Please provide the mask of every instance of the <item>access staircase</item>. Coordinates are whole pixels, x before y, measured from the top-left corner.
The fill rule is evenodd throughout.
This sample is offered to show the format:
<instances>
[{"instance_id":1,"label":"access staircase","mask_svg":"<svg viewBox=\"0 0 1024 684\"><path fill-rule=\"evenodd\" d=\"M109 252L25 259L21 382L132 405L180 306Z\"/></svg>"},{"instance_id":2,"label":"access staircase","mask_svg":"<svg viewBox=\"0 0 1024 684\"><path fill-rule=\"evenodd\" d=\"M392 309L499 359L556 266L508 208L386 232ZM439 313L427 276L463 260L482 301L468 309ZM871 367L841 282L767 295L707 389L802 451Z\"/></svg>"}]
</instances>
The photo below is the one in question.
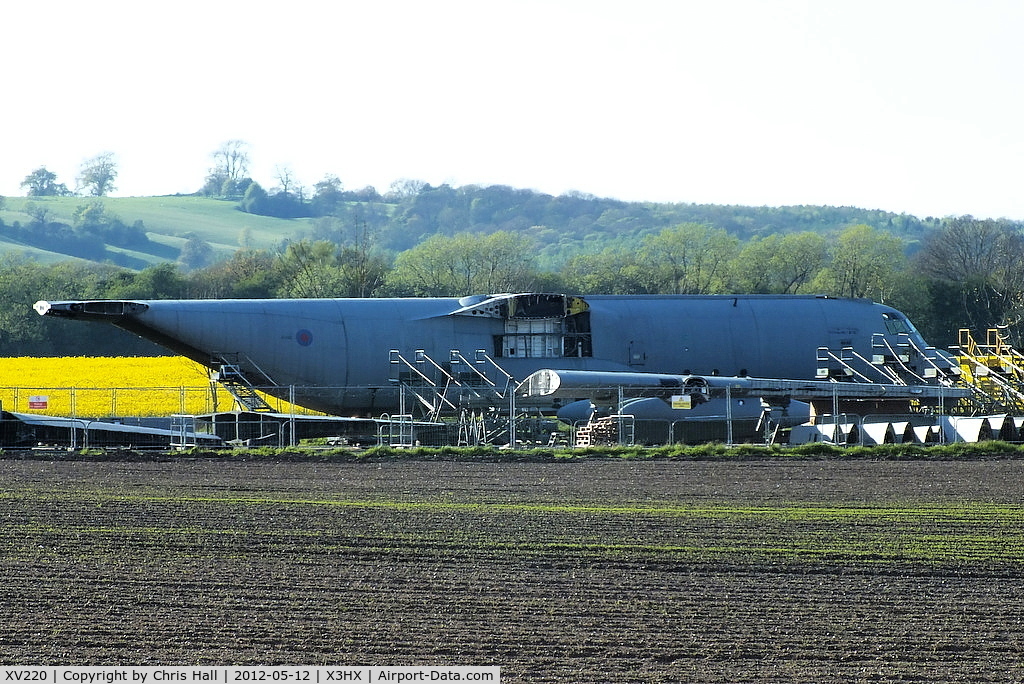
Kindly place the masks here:
<instances>
[{"instance_id":1,"label":"access staircase","mask_svg":"<svg viewBox=\"0 0 1024 684\"><path fill-rule=\"evenodd\" d=\"M817 380L911 385L951 382L945 375L943 357L934 347L920 348L907 333L901 333L895 346L882 334L876 332L872 337L871 359L866 357L848 346L838 350L820 346L817 351Z\"/></svg>"},{"instance_id":2,"label":"access staircase","mask_svg":"<svg viewBox=\"0 0 1024 684\"><path fill-rule=\"evenodd\" d=\"M1020 414L1024 411L1024 355L1010 345L1005 329L989 328L984 345L977 341L968 329L959 329L958 345L949 348L957 362L959 373L949 374L941 368L939 355L933 348L919 349L907 335L902 335L894 348L882 335L876 335L873 341L872 357L868 359L847 348L838 351L825 348L818 349L818 379L825 380L863 382L879 382L910 386L933 384L969 388L972 395L944 407L950 414L971 415L1003 413Z\"/></svg>"},{"instance_id":3,"label":"access staircase","mask_svg":"<svg viewBox=\"0 0 1024 684\"><path fill-rule=\"evenodd\" d=\"M243 369L242 363L256 370L254 374L262 379L259 386L268 387L276 385L268 376L246 356L243 360L240 354L217 354L212 358L210 367L216 369L211 372L211 384L215 385L218 383L231 394L238 408L243 411L262 412L272 412L274 409L257 390L249 375Z\"/></svg>"},{"instance_id":4,"label":"access staircase","mask_svg":"<svg viewBox=\"0 0 1024 684\"><path fill-rule=\"evenodd\" d=\"M491 406L503 401L509 401L510 411L514 412L515 379L483 351L477 351L472 363L458 350L450 350L448 363L440 363L421 350L416 350L411 361L396 349L390 352L390 362L394 369L391 380L399 385L403 400L402 412L408 410L404 405L404 397L409 397L424 415L425 420L437 421L444 415L455 415L467 407L478 407ZM492 380L491 373L497 378Z\"/></svg>"},{"instance_id":5,"label":"access staircase","mask_svg":"<svg viewBox=\"0 0 1024 684\"><path fill-rule=\"evenodd\" d=\"M978 343L968 329L959 329L958 344L952 350L959 363L962 381L975 388L975 401L983 413L1009 413L1020 414L1024 409L1024 355L1009 344L1005 329L989 328L985 344Z\"/></svg>"}]
</instances>

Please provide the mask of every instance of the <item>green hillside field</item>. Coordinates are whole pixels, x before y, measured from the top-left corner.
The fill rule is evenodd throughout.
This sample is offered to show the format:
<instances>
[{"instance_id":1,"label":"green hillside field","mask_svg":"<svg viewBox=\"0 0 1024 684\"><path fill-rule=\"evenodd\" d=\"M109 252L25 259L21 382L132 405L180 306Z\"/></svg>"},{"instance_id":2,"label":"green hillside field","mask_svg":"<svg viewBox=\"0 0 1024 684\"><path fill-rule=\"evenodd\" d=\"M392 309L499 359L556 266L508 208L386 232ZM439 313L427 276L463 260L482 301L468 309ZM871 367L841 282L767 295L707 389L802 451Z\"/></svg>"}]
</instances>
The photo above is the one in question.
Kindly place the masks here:
<instances>
[{"instance_id":1,"label":"green hillside field","mask_svg":"<svg viewBox=\"0 0 1024 684\"><path fill-rule=\"evenodd\" d=\"M211 245L219 258L228 256L244 244L253 248L273 248L285 240L292 239L309 226L309 219L281 219L244 213L236 208L236 202L189 196L158 196L154 197L8 197L0 218L9 226L16 221L26 224L32 220L25 208L29 202L48 208L52 220L72 224L76 207L98 200L102 202L106 211L130 226L141 219L151 241L156 243L155 253L131 252L131 256L151 264L173 260L188 237L193 234ZM62 253L24 245L0 236L0 252L23 252L43 263L71 260L75 258Z\"/></svg>"}]
</instances>

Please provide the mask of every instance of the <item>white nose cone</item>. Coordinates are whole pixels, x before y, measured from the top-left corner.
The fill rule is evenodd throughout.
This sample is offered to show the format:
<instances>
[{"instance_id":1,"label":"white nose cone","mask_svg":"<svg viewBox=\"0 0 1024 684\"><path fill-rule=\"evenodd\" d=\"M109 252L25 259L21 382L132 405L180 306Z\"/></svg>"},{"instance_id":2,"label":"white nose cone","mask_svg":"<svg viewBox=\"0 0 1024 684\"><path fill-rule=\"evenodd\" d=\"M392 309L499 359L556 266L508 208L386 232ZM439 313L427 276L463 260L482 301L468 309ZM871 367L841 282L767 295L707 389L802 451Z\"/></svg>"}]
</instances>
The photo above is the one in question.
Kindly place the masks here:
<instances>
[{"instance_id":1,"label":"white nose cone","mask_svg":"<svg viewBox=\"0 0 1024 684\"><path fill-rule=\"evenodd\" d=\"M46 315L50 309L50 303L46 301L40 300L35 303L33 307L38 314L42 316Z\"/></svg>"}]
</instances>

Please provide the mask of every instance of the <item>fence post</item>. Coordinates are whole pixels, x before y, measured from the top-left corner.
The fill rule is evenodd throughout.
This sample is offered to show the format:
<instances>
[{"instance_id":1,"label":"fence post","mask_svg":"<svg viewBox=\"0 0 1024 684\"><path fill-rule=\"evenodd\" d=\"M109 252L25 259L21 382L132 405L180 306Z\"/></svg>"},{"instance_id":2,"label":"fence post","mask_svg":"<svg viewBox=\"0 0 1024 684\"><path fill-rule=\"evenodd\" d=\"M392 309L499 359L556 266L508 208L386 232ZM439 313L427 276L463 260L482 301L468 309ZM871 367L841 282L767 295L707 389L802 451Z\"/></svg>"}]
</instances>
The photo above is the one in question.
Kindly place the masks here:
<instances>
[{"instance_id":1,"label":"fence post","mask_svg":"<svg viewBox=\"0 0 1024 684\"><path fill-rule=\"evenodd\" d=\"M731 386L727 384L726 387L726 433L727 431L726 440L727 445L732 445L734 441L732 403Z\"/></svg>"},{"instance_id":2,"label":"fence post","mask_svg":"<svg viewBox=\"0 0 1024 684\"><path fill-rule=\"evenodd\" d=\"M295 385L293 384L289 386L289 402L290 406L289 411L289 447L295 447L296 445L295 398Z\"/></svg>"}]
</instances>

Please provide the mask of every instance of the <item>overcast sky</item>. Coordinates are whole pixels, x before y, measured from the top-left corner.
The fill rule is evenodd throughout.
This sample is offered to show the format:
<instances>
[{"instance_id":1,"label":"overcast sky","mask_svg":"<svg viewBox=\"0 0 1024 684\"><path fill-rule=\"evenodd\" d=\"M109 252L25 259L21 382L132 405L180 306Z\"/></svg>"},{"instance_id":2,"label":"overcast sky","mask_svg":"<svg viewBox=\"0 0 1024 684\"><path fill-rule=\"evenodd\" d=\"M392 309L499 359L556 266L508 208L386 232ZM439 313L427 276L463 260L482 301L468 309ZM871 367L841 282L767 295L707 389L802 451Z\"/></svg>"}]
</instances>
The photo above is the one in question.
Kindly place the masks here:
<instances>
[{"instance_id":1,"label":"overcast sky","mask_svg":"<svg viewBox=\"0 0 1024 684\"><path fill-rule=\"evenodd\" d=\"M20 182L43 165L71 188L83 160L109 150L120 165L116 196L196 192L211 165L211 153L228 139L242 139L250 145L252 177L269 189L277 166L286 166L307 187L332 173L350 190L372 185L383 193L395 179L412 178L435 184L501 184L555 194L573 190L624 200L762 205L847 205L927 216L971 215L1024 220L1024 3L1017 0L928 1L620 1L580 0L286 2L25 0L3 5L4 38L0 45L3 95L0 110L0 195L24 195Z\"/></svg>"}]
</instances>

